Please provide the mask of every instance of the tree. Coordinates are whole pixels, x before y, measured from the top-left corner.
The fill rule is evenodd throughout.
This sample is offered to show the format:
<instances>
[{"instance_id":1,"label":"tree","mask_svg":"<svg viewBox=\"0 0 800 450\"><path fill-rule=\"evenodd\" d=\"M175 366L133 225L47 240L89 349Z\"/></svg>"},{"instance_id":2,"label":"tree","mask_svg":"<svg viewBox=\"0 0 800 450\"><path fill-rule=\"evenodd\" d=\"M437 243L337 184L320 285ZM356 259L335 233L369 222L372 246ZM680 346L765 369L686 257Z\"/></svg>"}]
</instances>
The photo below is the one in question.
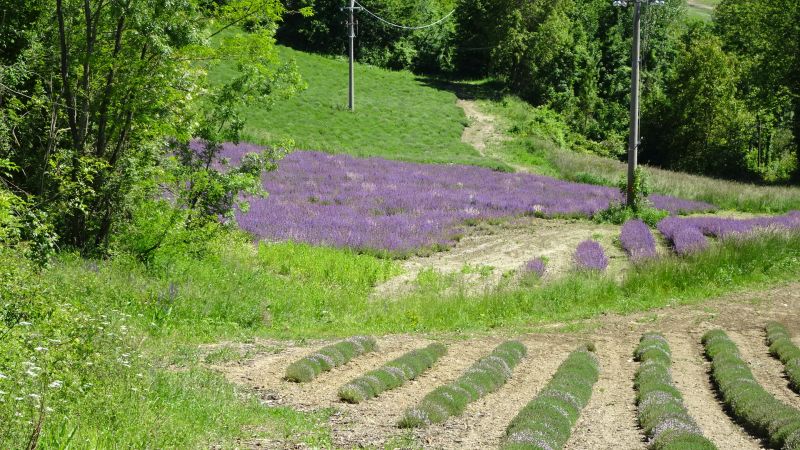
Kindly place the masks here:
<instances>
[{"instance_id":1,"label":"tree","mask_svg":"<svg viewBox=\"0 0 800 450\"><path fill-rule=\"evenodd\" d=\"M754 119L737 95L738 74L736 60L723 51L721 41L703 27L689 33L685 44L665 82L666 86L662 94L650 101L642 120L644 138L642 153L643 160L677 170L738 179L751 177L746 159Z\"/></svg>"},{"instance_id":2,"label":"tree","mask_svg":"<svg viewBox=\"0 0 800 450\"><path fill-rule=\"evenodd\" d=\"M195 137L203 139L212 155L224 140L236 141L243 125L239 112L242 105L252 102L265 102L278 95L293 92L300 84L294 67L279 62L272 36L284 10L279 0L232 0L220 5L201 6L194 0L167 2L156 0L38 0L30 4L39 13L24 36L26 47L20 50L14 62L0 71L0 104L11 125L5 136L13 136L13 146L0 154L20 168L13 180L37 209L47 213L62 243L86 251L105 247L114 225L125 217L128 195L137 183L152 176L162 158L168 155L168 142L178 142L185 146ZM241 74L226 85L216 86L207 83L206 69L223 60L234 60ZM251 34L229 33L228 27L248 21L255 24Z\"/></svg>"},{"instance_id":3,"label":"tree","mask_svg":"<svg viewBox=\"0 0 800 450\"><path fill-rule=\"evenodd\" d=\"M785 127L791 129L794 136L794 146L797 163L795 177L800 182L800 25L800 3L793 0L724 0L715 10L715 29L722 39L725 49L735 54L742 63L742 78L740 86L751 109L759 114L759 118L770 128Z\"/></svg>"}]
</instances>

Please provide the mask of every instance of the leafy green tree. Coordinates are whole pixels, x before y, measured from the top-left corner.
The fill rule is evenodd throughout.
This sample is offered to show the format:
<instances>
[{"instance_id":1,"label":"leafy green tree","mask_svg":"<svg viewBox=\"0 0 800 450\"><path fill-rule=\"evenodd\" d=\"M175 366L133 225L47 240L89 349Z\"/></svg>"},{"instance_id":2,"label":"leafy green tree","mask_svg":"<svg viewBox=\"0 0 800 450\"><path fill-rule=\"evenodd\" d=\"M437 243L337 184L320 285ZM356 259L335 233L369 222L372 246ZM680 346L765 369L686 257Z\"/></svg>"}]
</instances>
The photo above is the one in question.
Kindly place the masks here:
<instances>
[{"instance_id":1,"label":"leafy green tree","mask_svg":"<svg viewBox=\"0 0 800 450\"><path fill-rule=\"evenodd\" d=\"M85 250L104 248L115 225L125 218L131 205L129 195L137 184L155 175L161 160L168 155L168 142L177 142L185 147L195 136L206 142L208 156L216 153L222 141L236 141L243 125L239 110L248 103L263 102L292 92L300 86L296 69L279 61L272 36L284 10L280 0L232 0L222 4L201 6L194 0L166 2L155 0L35 0L31 9L39 12L23 35L25 44L12 64L0 68L0 106L11 125L5 136L13 136L12 145L0 154L20 168L11 179L37 211L46 213L62 244ZM240 75L224 86L210 86L205 75L209 66L225 59L236 61ZM255 24L250 34L227 33L228 26L246 21ZM230 183L228 188L241 188L241 183Z\"/></svg>"},{"instance_id":2,"label":"leafy green tree","mask_svg":"<svg viewBox=\"0 0 800 450\"><path fill-rule=\"evenodd\" d=\"M650 101L642 120L643 140L642 156L644 160L677 170L733 178L746 178L752 176L748 168L746 159L753 126L753 118L742 101L737 96L738 77L736 60L723 50L721 40L702 27L688 33L685 47L678 56L672 72L668 75L664 91Z\"/></svg>"},{"instance_id":3,"label":"leafy green tree","mask_svg":"<svg viewBox=\"0 0 800 450\"><path fill-rule=\"evenodd\" d=\"M791 129L793 134L796 159L800 163L800 26L800 3L792 0L723 0L715 11L715 29L723 40L725 49L735 54L742 63L742 77L740 86L751 110L757 113L762 124L769 129L785 127ZM800 181L800 164L797 164L796 178Z\"/></svg>"}]
</instances>

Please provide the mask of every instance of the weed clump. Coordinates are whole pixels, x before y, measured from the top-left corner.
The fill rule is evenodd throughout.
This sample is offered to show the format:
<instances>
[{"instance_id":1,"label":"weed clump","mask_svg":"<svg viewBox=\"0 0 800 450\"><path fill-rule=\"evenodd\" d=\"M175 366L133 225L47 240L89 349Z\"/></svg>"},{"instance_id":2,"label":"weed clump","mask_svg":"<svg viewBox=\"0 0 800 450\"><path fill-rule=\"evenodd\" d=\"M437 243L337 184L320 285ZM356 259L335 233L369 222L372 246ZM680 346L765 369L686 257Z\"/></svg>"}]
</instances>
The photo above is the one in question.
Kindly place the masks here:
<instances>
[{"instance_id":1,"label":"weed clump","mask_svg":"<svg viewBox=\"0 0 800 450\"><path fill-rule=\"evenodd\" d=\"M785 327L781 324L776 322L771 322L766 325L767 340L769 345L770 353L781 361L785 367L785 372L790 382L791 388L800 394L800 348L793 343L789 334Z\"/></svg>"},{"instance_id":2,"label":"weed clump","mask_svg":"<svg viewBox=\"0 0 800 450\"><path fill-rule=\"evenodd\" d=\"M731 414L753 432L768 439L770 446L787 450L800 450L800 411L778 400L764 389L754 378L747 364L740 355L737 347L722 330L714 330L705 334L702 339L706 355L712 362L712 379L720 393L724 403Z\"/></svg>"},{"instance_id":3,"label":"weed clump","mask_svg":"<svg viewBox=\"0 0 800 450\"><path fill-rule=\"evenodd\" d=\"M376 346L376 342L374 338L370 336L354 336L323 348L310 355L303 358L293 363L287 367L285 377L288 381L301 382L307 382L312 380L323 372L328 371L334 368L345 364L355 357L374 350Z\"/></svg>"},{"instance_id":4,"label":"weed clump","mask_svg":"<svg viewBox=\"0 0 800 450\"><path fill-rule=\"evenodd\" d=\"M656 333L643 334L634 356L641 364L636 374L634 384L637 391L636 399L639 423L649 439L648 448L655 450L662 450L688 448L700 450L713 450L717 448L713 443L703 436L702 432L686 409L680 391L675 387L670 373L671 355L669 344L663 335Z\"/></svg>"},{"instance_id":5,"label":"weed clump","mask_svg":"<svg viewBox=\"0 0 800 450\"><path fill-rule=\"evenodd\" d=\"M351 381L340 388L338 394L341 400L351 403L359 403L377 396L383 392L402 386L406 381L414 379L426 370L433 366L440 357L447 353L447 349L443 344L433 343L424 348L411 351L381 367Z\"/></svg>"},{"instance_id":6,"label":"weed clump","mask_svg":"<svg viewBox=\"0 0 800 450\"><path fill-rule=\"evenodd\" d=\"M449 384L436 388L425 396L418 405L407 410L398 425L403 428L422 427L434 423L444 422L447 418L462 414L467 404L477 400L490 393L495 391L505 384L512 374L513 370L525 355L527 351L525 346L517 341L508 341L501 344L489 355L480 359L455 381Z\"/></svg>"},{"instance_id":7,"label":"weed clump","mask_svg":"<svg viewBox=\"0 0 800 450\"><path fill-rule=\"evenodd\" d=\"M501 448L506 449L562 449L567 442L582 410L590 399L594 385L599 377L599 364L594 354L592 345L585 345L571 353L561 365L548 383L535 398L522 409L507 427Z\"/></svg>"}]
</instances>

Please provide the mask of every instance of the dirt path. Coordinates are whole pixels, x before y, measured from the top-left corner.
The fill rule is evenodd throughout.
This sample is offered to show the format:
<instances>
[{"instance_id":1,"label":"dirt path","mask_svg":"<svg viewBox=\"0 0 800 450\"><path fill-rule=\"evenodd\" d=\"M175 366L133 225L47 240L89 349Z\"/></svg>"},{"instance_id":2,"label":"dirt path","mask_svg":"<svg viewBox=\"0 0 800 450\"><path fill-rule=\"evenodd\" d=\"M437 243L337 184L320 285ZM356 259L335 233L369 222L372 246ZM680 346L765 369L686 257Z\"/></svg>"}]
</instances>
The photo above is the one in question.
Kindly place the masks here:
<instances>
[{"instance_id":1,"label":"dirt path","mask_svg":"<svg viewBox=\"0 0 800 450\"><path fill-rule=\"evenodd\" d=\"M610 260L609 273L618 278L628 266L628 258L615 242L621 227L607 224L598 224L585 220L519 218L496 225L483 224L468 228L466 235L450 250L423 257L413 257L403 262L404 273L375 288L373 294L374 298L399 297L415 288L418 275L426 269L432 268L444 275L455 275L457 282L466 284L471 291L493 286L499 283L505 273L519 270L529 261L536 257L547 257L547 277L554 278L573 269L572 255L580 241L592 238L600 242ZM479 274L481 268L491 269L489 274Z\"/></svg>"},{"instance_id":2,"label":"dirt path","mask_svg":"<svg viewBox=\"0 0 800 450\"><path fill-rule=\"evenodd\" d=\"M546 332L517 335L469 336L445 335L430 336L414 335L383 336L379 340L380 351L359 358L306 384L289 383L281 379L287 364L325 344L319 341L300 346L283 343L283 349L260 354L249 360L214 366L232 381L258 391L268 404L290 406L302 410L333 408L337 410L329 422L335 445L340 448L381 447L396 437L411 438L420 448L466 449L496 448L508 423L525 404L536 395L571 349L587 340L595 341L602 368L602 374L568 444L568 449L644 449L644 437L636 422L633 379L637 364L631 359L640 335L648 331L660 331L666 334L673 350L673 377L684 396L687 407L709 438L724 449L761 449L761 442L750 437L725 414L710 383L699 340L703 333L714 328L724 328L737 343L757 378L769 391L788 403L800 408L800 397L787 389L780 364L768 355L762 328L767 320L779 320L786 324L797 340L800 324L800 282L762 291L733 295L709 301L702 305L674 307L627 316L611 315L569 326L574 332L559 332L557 327L547 327ZM410 433L397 429L395 425L405 408L415 404L430 390L457 377L476 360L489 352L499 343L508 338L520 339L527 345L529 354L516 369L509 383L496 392L468 406L465 414L438 425ZM336 391L341 384L411 349L424 346L433 339L446 343L450 351L436 366L405 386L359 405L344 404L336 400ZM278 345L278 341L270 341L270 349Z\"/></svg>"},{"instance_id":3,"label":"dirt path","mask_svg":"<svg viewBox=\"0 0 800 450\"><path fill-rule=\"evenodd\" d=\"M472 100L458 99L456 104L463 109L469 121L469 125L464 129L461 141L473 146L478 151L481 156L486 157L487 148L491 143L506 139L505 135L497 130L496 122L496 118L491 115L483 113L477 106L476 102Z\"/></svg>"}]
</instances>

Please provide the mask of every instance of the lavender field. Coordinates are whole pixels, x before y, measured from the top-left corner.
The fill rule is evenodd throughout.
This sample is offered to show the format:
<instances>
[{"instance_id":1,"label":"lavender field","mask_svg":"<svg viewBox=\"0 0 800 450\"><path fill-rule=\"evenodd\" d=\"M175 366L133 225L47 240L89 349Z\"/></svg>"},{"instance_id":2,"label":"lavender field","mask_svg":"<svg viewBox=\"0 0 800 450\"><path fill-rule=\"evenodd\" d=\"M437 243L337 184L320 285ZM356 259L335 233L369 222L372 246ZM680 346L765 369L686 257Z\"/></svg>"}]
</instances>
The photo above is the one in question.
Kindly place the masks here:
<instances>
[{"instance_id":1,"label":"lavender field","mask_svg":"<svg viewBox=\"0 0 800 450\"><path fill-rule=\"evenodd\" d=\"M365 159L314 152L296 151L281 161L278 170L264 175L264 188L271 194L265 199L252 199L250 211L238 215L239 226L260 238L271 241L290 240L314 244L403 253L423 248L445 247L453 244L466 221L508 217L527 214L545 217L590 217L622 199L620 193L613 188L568 182L538 175L504 173L477 167L453 165L426 165L372 158ZM714 210L712 205L663 196L651 196L654 206L672 213ZM257 147L247 144L226 144L222 154L234 166L246 152L258 151Z\"/></svg>"}]
</instances>

